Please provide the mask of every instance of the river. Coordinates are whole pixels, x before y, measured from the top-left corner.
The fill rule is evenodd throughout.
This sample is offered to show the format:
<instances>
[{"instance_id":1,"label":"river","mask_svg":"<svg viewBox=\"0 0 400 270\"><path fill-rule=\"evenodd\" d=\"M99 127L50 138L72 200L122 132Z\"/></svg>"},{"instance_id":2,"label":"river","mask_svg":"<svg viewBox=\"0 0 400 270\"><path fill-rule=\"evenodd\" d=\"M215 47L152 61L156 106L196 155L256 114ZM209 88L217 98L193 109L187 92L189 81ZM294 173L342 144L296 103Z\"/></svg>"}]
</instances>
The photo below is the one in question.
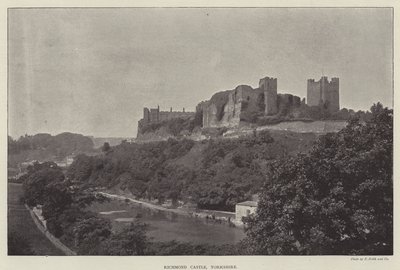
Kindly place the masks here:
<instances>
[{"instance_id":1,"label":"river","mask_svg":"<svg viewBox=\"0 0 400 270\"><path fill-rule=\"evenodd\" d=\"M120 200L112 200L104 203L95 203L89 207L89 210L96 212L103 217L110 219L112 222L113 230L117 231L128 225L134 220L138 220L149 225L148 230L148 236L155 241L170 241L174 240L182 242L189 242L199 244L234 244L246 237L242 228L230 227L225 224L219 224L214 221L198 218L192 218L187 216L179 215L175 213L163 211L155 209L150 209L141 205Z\"/></svg>"}]
</instances>

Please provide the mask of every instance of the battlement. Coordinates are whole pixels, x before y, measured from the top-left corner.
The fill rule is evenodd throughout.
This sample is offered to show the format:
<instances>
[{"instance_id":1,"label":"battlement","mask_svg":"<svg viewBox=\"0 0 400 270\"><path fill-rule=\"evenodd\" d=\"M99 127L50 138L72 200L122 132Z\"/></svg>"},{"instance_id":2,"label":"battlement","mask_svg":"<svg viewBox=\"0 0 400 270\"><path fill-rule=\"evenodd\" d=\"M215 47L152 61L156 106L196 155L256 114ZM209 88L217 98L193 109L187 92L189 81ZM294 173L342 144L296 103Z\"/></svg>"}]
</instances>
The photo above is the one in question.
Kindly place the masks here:
<instances>
[{"instance_id":1,"label":"battlement","mask_svg":"<svg viewBox=\"0 0 400 270\"><path fill-rule=\"evenodd\" d=\"M259 84L259 88L267 90L268 89L277 89L277 78L267 77L263 77L265 78L260 79Z\"/></svg>"},{"instance_id":2,"label":"battlement","mask_svg":"<svg viewBox=\"0 0 400 270\"><path fill-rule=\"evenodd\" d=\"M266 115L273 115L277 113L278 112L277 101L277 79L275 78L270 77L266 77L259 80L259 88L263 90L264 92L265 111Z\"/></svg>"},{"instance_id":3,"label":"battlement","mask_svg":"<svg viewBox=\"0 0 400 270\"><path fill-rule=\"evenodd\" d=\"M322 105L329 109L331 112L335 112L340 109L339 102L339 78L333 76L330 82L327 76L322 76L320 80L316 81L313 79L307 79L307 105L312 106L320 106Z\"/></svg>"},{"instance_id":4,"label":"battlement","mask_svg":"<svg viewBox=\"0 0 400 270\"><path fill-rule=\"evenodd\" d=\"M150 108L150 109L146 107L143 108L143 119L141 120L143 124L156 123L175 118L189 118L195 115L195 112L186 112L184 107L182 111L173 111L171 106L170 111L160 111L159 105L157 108Z\"/></svg>"}]
</instances>

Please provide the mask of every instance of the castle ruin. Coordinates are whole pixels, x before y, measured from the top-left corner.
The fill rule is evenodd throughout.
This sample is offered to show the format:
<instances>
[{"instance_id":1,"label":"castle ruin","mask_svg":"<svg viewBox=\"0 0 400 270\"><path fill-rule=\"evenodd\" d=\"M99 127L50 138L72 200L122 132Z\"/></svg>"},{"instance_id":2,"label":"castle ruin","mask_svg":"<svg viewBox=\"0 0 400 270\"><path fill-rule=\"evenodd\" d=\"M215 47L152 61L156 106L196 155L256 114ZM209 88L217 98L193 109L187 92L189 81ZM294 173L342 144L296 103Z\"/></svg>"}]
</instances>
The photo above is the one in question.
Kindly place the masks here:
<instances>
[{"instance_id":1,"label":"castle ruin","mask_svg":"<svg viewBox=\"0 0 400 270\"><path fill-rule=\"evenodd\" d=\"M288 108L298 108L301 104L300 97L294 96L290 94L277 94L277 78L266 77L259 80L259 87L254 89L250 86L246 85L239 85L234 89L216 93L212 97L209 101L201 103L203 114L203 127L227 127L238 126L241 121L248 122L253 122L258 116L271 116L276 115Z\"/></svg>"},{"instance_id":2,"label":"castle ruin","mask_svg":"<svg viewBox=\"0 0 400 270\"><path fill-rule=\"evenodd\" d=\"M305 103L305 99L301 100L300 97L290 94L278 94L277 89L277 78L265 77L259 80L258 88L253 89L250 85L239 85L235 89L217 92L209 100L199 103L196 108L196 112L175 111L160 111L159 105L157 108L143 108L143 118L139 122L139 129L145 125L149 124L158 123L177 118L185 119L194 118L198 116L202 117L202 128L232 127L239 126L241 122L251 123L255 123L260 119L283 119L290 118L292 119L304 117L304 111L311 106L322 106L330 112L335 112L339 111L339 78L332 78L330 82L327 77L323 76L317 83L314 79L307 80L307 106Z\"/></svg>"},{"instance_id":3,"label":"castle ruin","mask_svg":"<svg viewBox=\"0 0 400 270\"><path fill-rule=\"evenodd\" d=\"M150 109L146 107L143 109L143 118L141 119L141 123L144 124L148 124L157 123L175 118L182 118L184 119L189 118L195 115L195 112L186 112L184 107L182 111L173 111L171 107L169 111L160 111L160 109L158 105L157 108L150 108Z\"/></svg>"},{"instance_id":4,"label":"castle ruin","mask_svg":"<svg viewBox=\"0 0 400 270\"><path fill-rule=\"evenodd\" d=\"M268 115L273 115L277 113L278 112L277 101L277 78L272 78L266 77L259 80L259 88L264 92L265 102L265 114Z\"/></svg>"},{"instance_id":5,"label":"castle ruin","mask_svg":"<svg viewBox=\"0 0 400 270\"><path fill-rule=\"evenodd\" d=\"M316 83L314 79L309 79L307 82L307 105L312 106L324 106L331 112L335 112L340 110L339 101L339 78L333 77L329 82L328 77L324 76L318 81Z\"/></svg>"}]
</instances>

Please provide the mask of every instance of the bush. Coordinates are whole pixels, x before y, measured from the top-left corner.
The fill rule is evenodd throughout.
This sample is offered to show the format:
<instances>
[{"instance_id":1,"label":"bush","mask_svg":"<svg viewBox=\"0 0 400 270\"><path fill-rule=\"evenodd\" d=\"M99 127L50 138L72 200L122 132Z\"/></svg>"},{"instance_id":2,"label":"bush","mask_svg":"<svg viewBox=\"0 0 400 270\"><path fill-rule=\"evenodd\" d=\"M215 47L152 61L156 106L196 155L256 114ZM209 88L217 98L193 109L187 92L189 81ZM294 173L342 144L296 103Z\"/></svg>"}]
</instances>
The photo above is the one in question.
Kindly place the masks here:
<instances>
[{"instance_id":1,"label":"bush","mask_svg":"<svg viewBox=\"0 0 400 270\"><path fill-rule=\"evenodd\" d=\"M256 215L247 219L247 237L248 247L251 254L314 255L365 255L393 255L393 111L383 107L379 103L371 108L372 118L366 124L356 119L351 120L346 128L336 134L328 134L322 137L310 153L280 160L272 164L263 187Z\"/></svg>"}]
</instances>

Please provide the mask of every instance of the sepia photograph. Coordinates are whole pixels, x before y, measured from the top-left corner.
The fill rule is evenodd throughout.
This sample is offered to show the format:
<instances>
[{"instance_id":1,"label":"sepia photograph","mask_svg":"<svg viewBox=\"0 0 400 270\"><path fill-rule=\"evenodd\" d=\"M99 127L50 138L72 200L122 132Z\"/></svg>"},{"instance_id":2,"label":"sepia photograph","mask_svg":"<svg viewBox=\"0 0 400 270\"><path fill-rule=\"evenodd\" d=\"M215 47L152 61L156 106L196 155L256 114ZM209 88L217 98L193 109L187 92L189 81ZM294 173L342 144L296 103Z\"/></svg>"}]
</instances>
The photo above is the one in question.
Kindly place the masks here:
<instances>
[{"instance_id":1,"label":"sepia photograph","mask_svg":"<svg viewBox=\"0 0 400 270\"><path fill-rule=\"evenodd\" d=\"M7 200L7 256L180 256L285 256L289 255L318 257L340 255L355 258L389 258L394 255L393 113L394 101L394 7L114 7L8 7L7 12ZM235 263L181 264L178 259L173 263L167 263L156 269L241 269Z\"/></svg>"}]
</instances>

